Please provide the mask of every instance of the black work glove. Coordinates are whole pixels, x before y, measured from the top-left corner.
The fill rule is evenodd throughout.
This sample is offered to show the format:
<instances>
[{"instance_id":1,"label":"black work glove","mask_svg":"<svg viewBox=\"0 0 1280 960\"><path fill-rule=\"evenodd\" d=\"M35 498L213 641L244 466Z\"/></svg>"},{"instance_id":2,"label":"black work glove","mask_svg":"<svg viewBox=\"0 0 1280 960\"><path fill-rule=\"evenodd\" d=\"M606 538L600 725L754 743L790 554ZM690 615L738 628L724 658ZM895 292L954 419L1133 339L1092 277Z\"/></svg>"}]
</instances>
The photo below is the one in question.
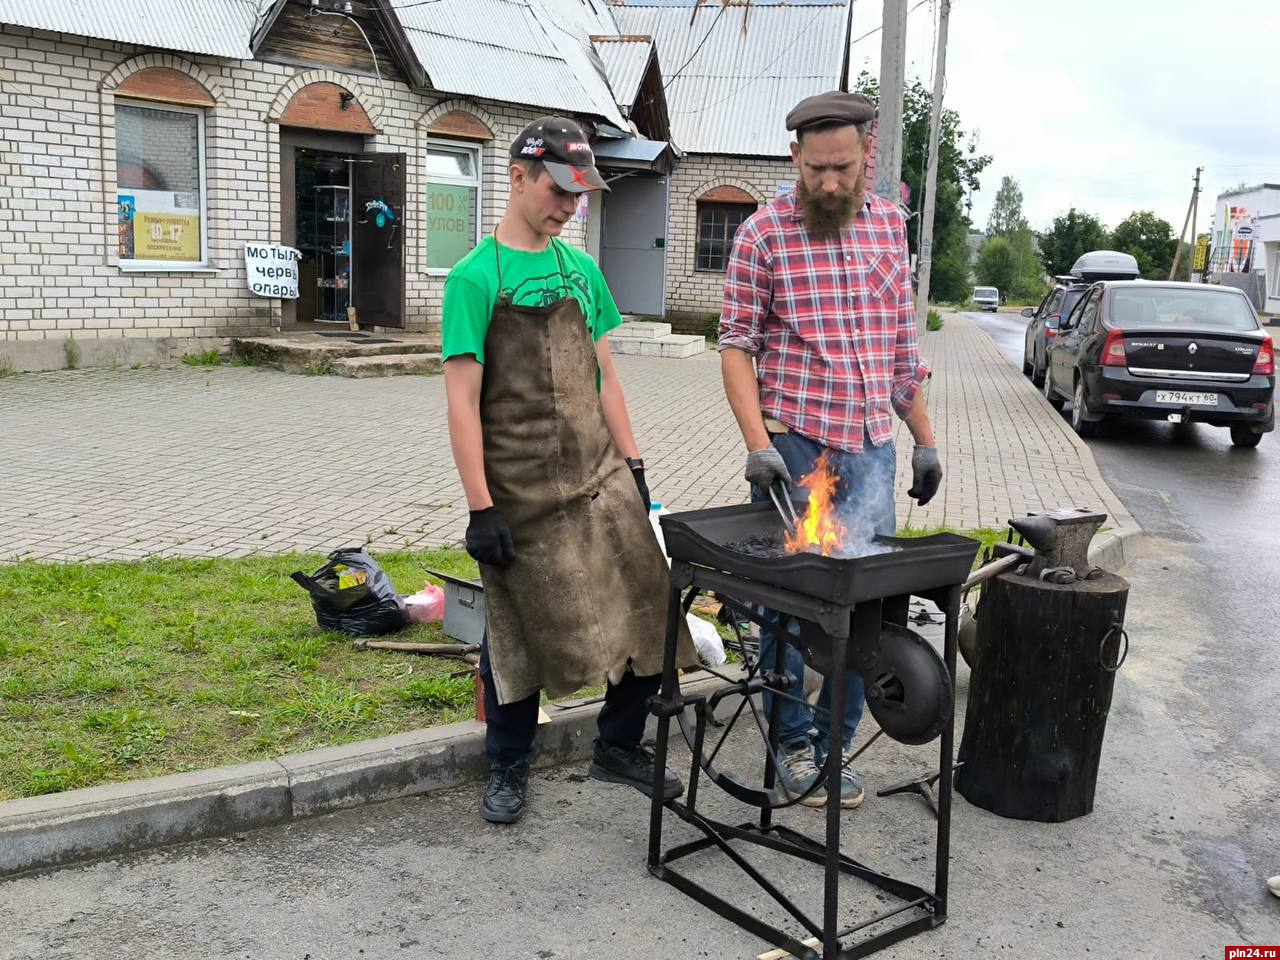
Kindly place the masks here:
<instances>
[{"instance_id":1,"label":"black work glove","mask_svg":"<svg viewBox=\"0 0 1280 960\"><path fill-rule=\"evenodd\" d=\"M626 462L631 471L636 484L646 512L650 510L651 506L650 492L645 480L645 474L643 460L627 458Z\"/></svg>"},{"instance_id":2,"label":"black work glove","mask_svg":"<svg viewBox=\"0 0 1280 960\"><path fill-rule=\"evenodd\" d=\"M465 546L469 555L479 563L499 567L507 567L515 560L515 553L511 531L501 513L493 506L485 509L470 512L470 520L465 537Z\"/></svg>"},{"instance_id":3,"label":"black work glove","mask_svg":"<svg viewBox=\"0 0 1280 960\"><path fill-rule=\"evenodd\" d=\"M915 499L920 506L927 504L937 492L940 486L943 474L936 448L916 445L912 457L913 483L908 492L909 496Z\"/></svg>"}]
</instances>

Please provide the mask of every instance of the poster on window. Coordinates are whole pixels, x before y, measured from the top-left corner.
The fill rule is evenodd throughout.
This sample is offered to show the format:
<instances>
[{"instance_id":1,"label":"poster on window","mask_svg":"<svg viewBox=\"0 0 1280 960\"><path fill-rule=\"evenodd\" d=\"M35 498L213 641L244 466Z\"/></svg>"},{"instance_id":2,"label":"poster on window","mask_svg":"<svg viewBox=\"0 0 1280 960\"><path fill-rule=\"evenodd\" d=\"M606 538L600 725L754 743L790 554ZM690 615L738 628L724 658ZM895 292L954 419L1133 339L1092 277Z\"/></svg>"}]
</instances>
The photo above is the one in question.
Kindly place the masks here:
<instances>
[{"instance_id":1,"label":"poster on window","mask_svg":"<svg viewBox=\"0 0 1280 960\"><path fill-rule=\"evenodd\" d=\"M168 262L198 262L201 257L199 197L197 193L153 190L133 190L128 194L118 194L119 244L119 259Z\"/></svg>"},{"instance_id":2,"label":"poster on window","mask_svg":"<svg viewBox=\"0 0 1280 960\"><path fill-rule=\"evenodd\" d=\"M457 185L428 183L427 190L428 198L427 264L429 268L447 269L452 267L475 246L475 225L474 214L476 191L474 187Z\"/></svg>"}]
</instances>

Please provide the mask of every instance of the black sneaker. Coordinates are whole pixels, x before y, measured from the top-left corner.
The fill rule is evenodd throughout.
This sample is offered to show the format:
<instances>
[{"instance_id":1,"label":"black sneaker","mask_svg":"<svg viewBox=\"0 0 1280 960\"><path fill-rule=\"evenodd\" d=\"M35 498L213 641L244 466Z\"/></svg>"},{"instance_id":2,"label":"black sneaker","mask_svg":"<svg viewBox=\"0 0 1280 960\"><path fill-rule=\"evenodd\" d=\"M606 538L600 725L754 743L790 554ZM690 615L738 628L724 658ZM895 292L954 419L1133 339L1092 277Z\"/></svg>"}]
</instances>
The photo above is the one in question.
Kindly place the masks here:
<instances>
[{"instance_id":1,"label":"black sneaker","mask_svg":"<svg viewBox=\"0 0 1280 960\"><path fill-rule=\"evenodd\" d=\"M491 778L482 802L482 818L493 823L515 823L523 816L526 804L529 768L527 760L508 763L494 761L491 765Z\"/></svg>"},{"instance_id":2,"label":"black sneaker","mask_svg":"<svg viewBox=\"0 0 1280 960\"><path fill-rule=\"evenodd\" d=\"M590 775L597 780L634 786L647 796L652 797L655 768L655 759L652 751L639 745L629 750L613 745L604 746L598 739L595 744L593 760L589 770ZM664 772L663 800L675 799L683 793L683 783L667 768Z\"/></svg>"}]
</instances>

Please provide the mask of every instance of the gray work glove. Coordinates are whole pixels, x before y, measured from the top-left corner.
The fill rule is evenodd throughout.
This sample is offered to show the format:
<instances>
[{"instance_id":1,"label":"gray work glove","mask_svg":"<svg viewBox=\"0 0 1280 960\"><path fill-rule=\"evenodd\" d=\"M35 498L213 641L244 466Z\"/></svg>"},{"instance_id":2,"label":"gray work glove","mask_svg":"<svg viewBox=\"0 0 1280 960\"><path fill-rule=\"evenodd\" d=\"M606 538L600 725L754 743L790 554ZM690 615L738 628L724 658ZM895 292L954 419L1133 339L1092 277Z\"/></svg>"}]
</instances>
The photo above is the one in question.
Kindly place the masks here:
<instances>
[{"instance_id":1,"label":"gray work glove","mask_svg":"<svg viewBox=\"0 0 1280 960\"><path fill-rule=\"evenodd\" d=\"M924 506L932 499L939 489L943 475L936 448L916 445L912 457L913 483L907 494L916 500L920 506Z\"/></svg>"},{"instance_id":2,"label":"gray work glove","mask_svg":"<svg viewBox=\"0 0 1280 960\"><path fill-rule=\"evenodd\" d=\"M770 446L763 449L748 453L744 476L747 481L766 491L776 483L781 483L785 489L791 490L793 482L782 456L774 447Z\"/></svg>"}]
</instances>

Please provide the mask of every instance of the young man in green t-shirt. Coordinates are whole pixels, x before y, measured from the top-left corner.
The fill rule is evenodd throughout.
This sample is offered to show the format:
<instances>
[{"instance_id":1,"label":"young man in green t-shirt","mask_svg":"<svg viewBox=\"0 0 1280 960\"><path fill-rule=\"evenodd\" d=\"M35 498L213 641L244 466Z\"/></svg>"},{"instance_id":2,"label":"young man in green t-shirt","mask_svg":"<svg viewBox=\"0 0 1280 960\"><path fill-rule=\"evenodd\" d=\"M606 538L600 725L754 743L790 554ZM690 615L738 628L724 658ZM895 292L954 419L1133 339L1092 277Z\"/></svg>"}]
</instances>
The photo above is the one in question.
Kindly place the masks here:
<instances>
[{"instance_id":1,"label":"young man in green t-shirt","mask_svg":"<svg viewBox=\"0 0 1280 960\"><path fill-rule=\"evenodd\" d=\"M525 810L529 757L535 736L540 692L559 697L608 680L591 771L597 779L630 784L652 796L656 770L652 753L640 745L650 698L659 688L670 573L647 523L650 492L606 336L622 319L594 260L557 239L585 190L605 189L584 131L573 120L546 116L523 130L511 147L509 204L495 232L454 267L446 281L443 306L443 352L453 454L470 510L466 549L479 562L486 598L486 633L481 661L491 773L481 813L490 822L514 823ZM661 790L669 800L684 789L673 773L663 771ZM681 666L697 662L690 645L681 643Z\"/></svg>"}]
</instances>

